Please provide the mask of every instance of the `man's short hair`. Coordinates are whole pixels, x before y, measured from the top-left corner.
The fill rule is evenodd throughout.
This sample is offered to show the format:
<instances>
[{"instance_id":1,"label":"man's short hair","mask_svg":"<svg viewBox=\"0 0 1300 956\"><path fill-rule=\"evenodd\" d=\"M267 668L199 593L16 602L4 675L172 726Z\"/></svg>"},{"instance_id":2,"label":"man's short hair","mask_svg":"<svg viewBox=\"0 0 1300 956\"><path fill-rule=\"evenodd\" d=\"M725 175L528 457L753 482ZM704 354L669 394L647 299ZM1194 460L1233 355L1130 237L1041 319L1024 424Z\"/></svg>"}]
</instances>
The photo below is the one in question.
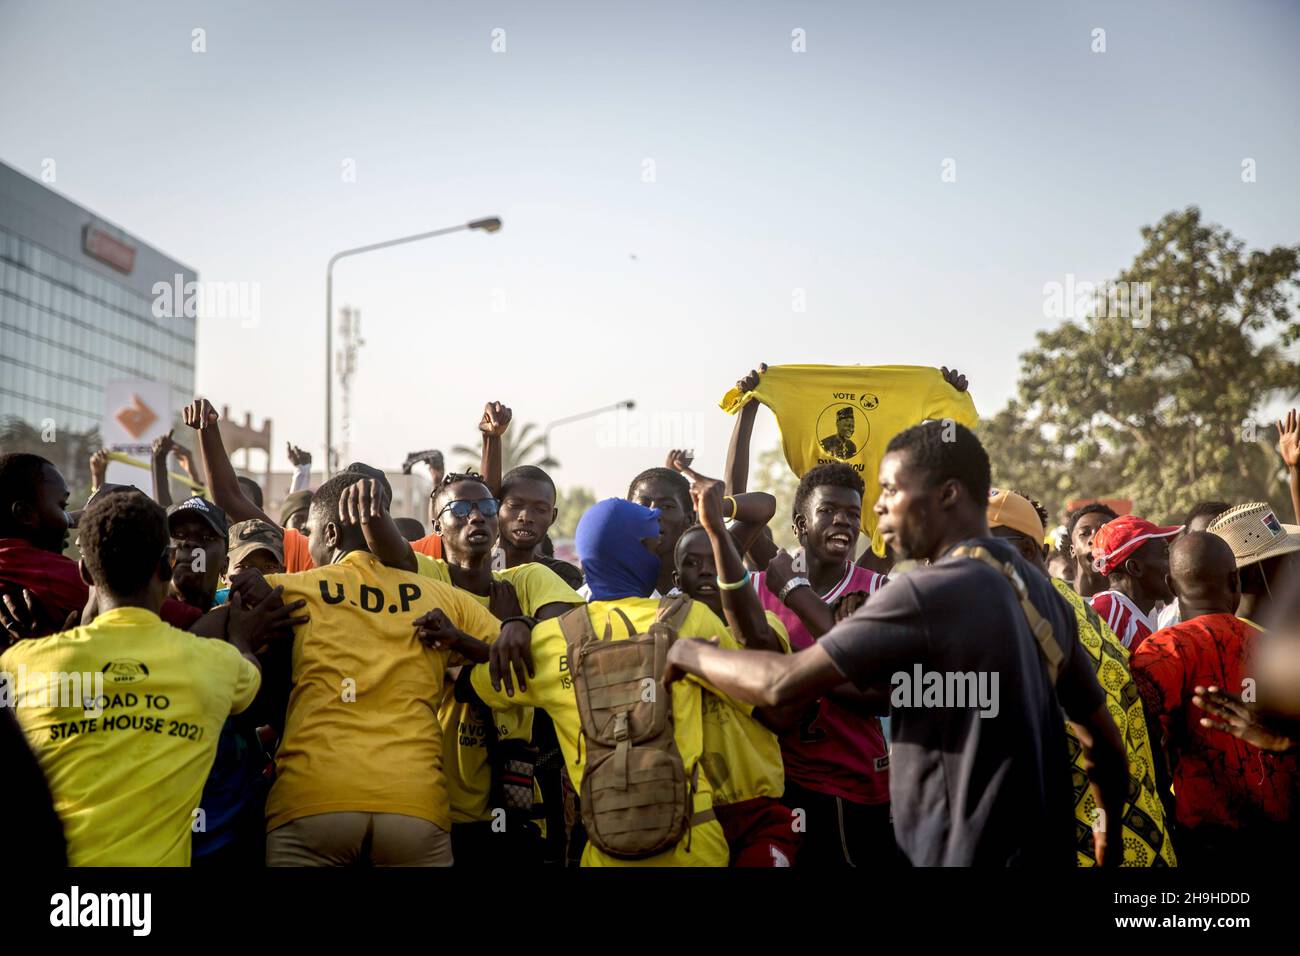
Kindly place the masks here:
<instances>
[{"instance_id":1,"label":"man's short hair","mask_svg":"<svg viewBox=\"0 0 1300 956\"><path fill-rule=\"evenodd\" d=\"M792 519L802 513L806 505L816 488L825 486L842 487L856 492L861 497L865 491L865 485L862 478L852 466L838 461L816 465L803 475L795 493L792 510Z\"/></svg>"},{"instance_id":2,"label":"man's short hair","mask_svg":"<svg viewBox=\"0 0 1300 956\"><path fill-rule=\"evenodd\" d=\"M683 511L689 514L693 512L694 508L690 492L690 482L678 472L670 468L660 466L647 469L637 475L628 486L627 499L631 500L634 491L638 484L648 480L661 480L667 482Z\"/></svg>"},{"instance_id":3,"label":"man's short hair","mask_svg":"<svg viewBox=\"0 0 1300 956\"><path fill-rule=\"evenodd\" d=\"M117 597L140 593L157 570L170 540L164 508L139 491L124 491L102 497L90 505L82 515L78 524L78 539L83 558L95 584Z\"/></svg>"},{"instance_id":4,"label":"man's short hair","mask_svg":"<svg viewBox=\"0 0 1300 956\"><path fill-rule=\"evenodd\" d=\"M376 479L385 490L390 501L392 497L392 489L389 481L383 470L361 462L350 462L342 471L359 474L364 477Z\"/></svg>"},{"instance_id":5,"label":"man's short hair","mask_svg":"<svg viewBox=\"0 0 1300 956\"><path fill-rule=\"evenodd\" d=\"M36 489L45 466L54 466L46 459L35 454L18 452L0 454L0 529L9 529L12 525L12 505L18 502L33 503L36 496Z\"/></svg>"},{"instance_id":6,"label":"man's short hair","mask_svg":"<svg viewBox=\"0 0 1300 956\"><path fill-rule=\"evenodd\" d=\"M238 476L237 481L247 498L260 510L263 506L263 492L259 484L252 479L244 476Z\"/></svg>"},{"instance_id":7,"label":"man's short hair","mask_svg":"<svg viewBox=\"0 0 1300 956\"><path fill-rule=\"evenodd\" d=\"M1182 524L1187 527L1198 517L1216 518L1232 507L1229 503L1216 500L1200 501L1191 508Z\"/></svg>"},{"instance_id":8,"label":"man's short hair","mask_svg":"<svg viewBox=\"0 0 1300 956\"><path fill-rule=\"evenodd\" d=\"M886 453L907 452L911 465L924 472L932 486L954 479L965 488L975 504L984 510L990 494L991 468L987 453L973 432L960 423L934 420L910 427L894 436L886 446Z\"/></svg>"},{"instance_id":9,"label":"man's short hair","mask_svg":"<svg viewBox=\"0 0 1300 956\"><path fill-rule=\"evenodd\" d=\"M343 491L352 485L365 479L365 475L356 471L343 470L332 476L316 489L312 496L310 513L318 514L322 520L338 522L339 502Z\"/></svg>"},{"instance_id":10,"label":"man's short hair","mask_svg":"<svg viewBox=\"0 0 1300 956\"><path fill-rule=\"evenodd\" d=\"M397 517L393 519L394 523L405 540L410 541L417 541L424 537L426 533L423 524L418 519L410 517Z\"/></svg>"},{"instance_id":11,"label":"man's short hair","mask_svg":"<svg viewBox=\"0 0 1300 956\"><path fill-rule=\"evenodd\" d=\"M504 499L509 492L511 485L516 482L525 480L541 482L551 487L553 498L558 498L556 487L548 473L539 467L531 465L523 465L512 469L506 473L501 482L500 497Z\"/></svg>"},{"instance_id":12,"label":"man's short hair","mask_svg":"<svg viewBox=\"0 0 1300 956\"><path fill-rule=\"evenodd\" d=\"M1068 542L1072 537L1075 527L1080 519L1088 514L1097 513L1105 515L1109 521L1119 516L1113 509L1101 502L1092 502L1081 506L1069 512L1066 518L1066 541Z\"/></svg>"},{"instance_id":13,"label":"man's short hair","mask_svg":"<svg viewBox=\"0 0 1300 956\"><path fill-rule=\"evenodd\" d=\"M440 484L433 492L433 501L434 515L439 516L444 503L452 488L457 484L469 482L481 484L490 489L483 475L476 472L468 472L458 473L454 472L446 475Z\"/></svg>"},{"instance_id":14,"label":"man's short hair","mask_svg":"<svg viewBox=\"0 0 1300 956\"><path fill-rule=\"evenodd\" d=\"M1035 510L1044 528L1047 529L1049 525L1049 515L1045 507L1035 498L1023 492L1013 490L1013 494L1017 494L1026 499Z\"/></svg>"},{"instance_id":15,"label":"man's short hair","mask_svg":"<svg viewBox=\"0 0 1300 956\"><path fill-rule=\"evenodd\" d=\"M697 520L687 527L682 533L677 542L674 552L674 563L677 563L679 553L687 542L691 535L698 533L706 533L702 524Z\"/></svg>"}]
</instances>

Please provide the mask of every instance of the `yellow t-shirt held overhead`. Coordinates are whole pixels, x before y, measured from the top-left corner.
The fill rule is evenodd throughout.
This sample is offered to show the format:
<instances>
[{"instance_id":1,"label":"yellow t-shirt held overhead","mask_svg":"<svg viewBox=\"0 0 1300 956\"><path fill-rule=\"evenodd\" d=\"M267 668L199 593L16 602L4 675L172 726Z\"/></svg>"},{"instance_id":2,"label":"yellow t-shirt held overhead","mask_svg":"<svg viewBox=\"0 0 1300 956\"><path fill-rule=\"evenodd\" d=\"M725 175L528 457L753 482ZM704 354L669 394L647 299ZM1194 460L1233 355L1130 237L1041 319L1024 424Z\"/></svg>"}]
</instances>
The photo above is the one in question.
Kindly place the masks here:
<instances>
[{"instance_id":1,"label":"yellow t-shirt held overhead","mask_svg":"<svg viewBox=\"0 0 1300 956\"><path fill-rule=\"evenodd\" d=\"M443 766L448 788L452 824L491 820L492 812L489 802L492 781L487 748L487 729L482 709L455 700L453 686L449 683L444 689L438 715L443 734ZM509 581L514 588L524 614L532 616L549 604L581 605L584 600L550 569L541 564L529 563L492 573L495 579ZM494 713L496 734L501 739L531 739L533 707L513 707ZM446 561L416 553L417 563L421 574L450 585L451 580ZM490 598L464 591L467 596L486 608Z\"/></svg>"},{"instance_id":2,"label":"yellow t-shirt held overhead","mask_svg":"<svg viewBox=\"0 0 1300 956\"><path fill-rule=\"evenodd\" d=\"M704 743L703 768L714 788L714 804L720 807L762 797L778 799L784 795L784 771L779 738L752 716L752 708L706 688L703 698L704 714ZM771 612L765 612L768 624L778 637L785 653L790 653L789 637L784 624Z\"/></svg>"},{"instance_id":3,"label":"yellow t-shirt held overhead","mask_svg":"<svg viewBox=\"0 0 1300 956\"><path fill-rule=\"evenodd\" d=\"M330 566L300 573L267 576L268 584L284 586L284 600L306 599L310 621L296 630L293 649L293 684L282 743L277 754L277 777L267 800L268 831L306 815L345 811L406 814L450 829L447 789L442 767L442 731L437 716L447 666L462 662L447 652L429 649L415 635L414 620L438 607L458 629L484 641L497 637L498 621L464 592L420 575L386 567L370 552L354 551Z\"/></svg>"},{"instance_id":4,"label":"yellow t-shirt held overhead","mask_svg":"<svg viewBox=\"0 0 1300 956\"><path fill-rule=\"evenodd\" d=\"M144 608L118 608L101 613L88 625L40 639L21 641L0 656L17 717L44 771L66 838L71 866L189 866L194 815L212 765L224 720L250 706L260 686L260 672L233 645L175 629Z\"/></svg>"},{"instance_id":5,"label":"yellow t-shirt held overhead","mask_svg":"<svg viewBox=\"0 0 1300 956\"><path fill-rule=\"evenodd\" d=\"M927 419L952 420L973 429L979 419L971 396L950 386L937 368L913 366L869 366L775 365L762 374L757 390L746 394L734 387L723 396L720 406L732 415L754 398L771 408L780 428L785 456L792 470L800 477L819 463L843 462L852 466L865 482L861 523L877 555L884 555L884 543L877 533L873 506L879 494L878 469L886 445L894 435Z\"/></svg>"},{"instance_id":6,"label":"yellow t-shirt held overhead","mask_svg":"<svg viewBox=\"0 0 1300 956\"><path fill-rule=\"evenodd\" d=\"M503 691L493 691L486 666L475 666L471 676L473 687L481 699L495 709L521 703L545 710L552 719L573 787L580 792L585 764L578 760L578 740L581 724L567 658L567 646L558 618L542 622L533 630L532 649L535 677L528 682L527 689L510 698ZM584 866L618 867L699 866L728 866L729 852L723 831L715 819L695 826L673 849L642 860L631 861L610 857L588 842L580 862ZM702 687L689 679L671 686L675 741L689 779L704 754ZM595 634L604 634L607 622L616 641L630 636L624 623L612 609L620 608L638 632L644 633L656 618L660 601L652 598L629 598L606 602L593 600L587 608ZM681 637L717 637L721 647L738 648L722 621L704 605L694 601L678 632ZM713 791L706 772L699 774L693 809L697 814L712 808Z\"/></svg>"}]
</instances>

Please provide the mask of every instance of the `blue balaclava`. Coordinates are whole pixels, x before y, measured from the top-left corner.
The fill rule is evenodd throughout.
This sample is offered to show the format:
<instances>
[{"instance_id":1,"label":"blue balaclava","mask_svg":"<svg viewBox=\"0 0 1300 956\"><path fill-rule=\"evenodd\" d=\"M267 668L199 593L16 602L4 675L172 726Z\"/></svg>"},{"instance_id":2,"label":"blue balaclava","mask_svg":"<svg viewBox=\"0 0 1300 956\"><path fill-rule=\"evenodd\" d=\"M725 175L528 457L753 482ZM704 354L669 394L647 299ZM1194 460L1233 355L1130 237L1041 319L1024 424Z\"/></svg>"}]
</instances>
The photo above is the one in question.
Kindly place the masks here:
<instances>
[{"instance_id":1,"label":"blue balaclava","mask_svg":"<svg viewBox=\"0 0 1300 956\"><path fill-rule=\"evenodd\" d=\"M659 511L623 499L611 498L598 503L583 513L575 533L575 545L581 562L583 574L593 600L610 600L629 597L647 597L654 591L660 571L660 559L646 549L641 540L660 536Z\"/></svg>"}]
</instances>

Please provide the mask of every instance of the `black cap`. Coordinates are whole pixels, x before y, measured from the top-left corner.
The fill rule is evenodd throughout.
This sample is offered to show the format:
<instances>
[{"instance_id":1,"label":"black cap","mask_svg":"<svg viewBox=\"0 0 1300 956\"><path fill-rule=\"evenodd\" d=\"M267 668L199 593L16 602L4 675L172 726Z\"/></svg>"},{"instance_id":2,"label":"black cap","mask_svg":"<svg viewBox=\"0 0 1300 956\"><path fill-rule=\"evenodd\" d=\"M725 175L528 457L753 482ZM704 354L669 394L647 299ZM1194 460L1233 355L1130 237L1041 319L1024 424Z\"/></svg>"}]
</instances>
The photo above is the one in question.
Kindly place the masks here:
<instances>
[{"instance_id":1,"label":"black cap","mask_svg":"<svg viewBox=\"0 0 1300 956\"><path fill-rule=\"evenodd\" d=\"M229 524L228 519L224 511L206 499L198 496L194 496L174 506L168 514L168 531L172 530L174 522L178 516L196 515L202 518L223 540L227 538L229 530Z\"/></svg>"}]
</instances>

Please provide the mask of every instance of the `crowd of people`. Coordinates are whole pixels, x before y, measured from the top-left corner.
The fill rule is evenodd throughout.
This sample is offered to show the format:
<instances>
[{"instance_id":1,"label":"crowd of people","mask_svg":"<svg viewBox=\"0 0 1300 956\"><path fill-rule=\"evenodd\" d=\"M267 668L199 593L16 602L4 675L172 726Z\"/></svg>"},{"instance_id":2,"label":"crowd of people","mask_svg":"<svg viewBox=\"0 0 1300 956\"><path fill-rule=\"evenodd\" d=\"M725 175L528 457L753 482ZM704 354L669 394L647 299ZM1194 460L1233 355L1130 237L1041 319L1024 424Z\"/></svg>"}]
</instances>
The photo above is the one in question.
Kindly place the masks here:
<instances>
[{"instance_id":1,"label":"crowd of people","mask_svg":"<svg viewBox=\"0 0 1300 956\"><path fill-rule=\"evenodd\" d=\"M77 511L59 469L37 454L0 454L0 745L19 859L77 866L589 866L900 867L912 865L1083 866L1241 866L1296 846L1300 735L1257 703L1253 650L1282 617L1300 565L1300 526L1284 523L1267 502L1203 502L1178 524L1160 524L1092 500L1067 514L1060 534L1032 488L993 489L993 464L976 436L965 376L954 370L891 368L807 425L801 451L780 402L831 375L812 366L758 367L723 402L738 416L722 479L701 474L687 450L632 476L625 496L595 503L576 522L577 565L554 557L557 486L542 467L501 468L501 442L513 414L497 401L484 408L479 472L444 473L437 459L426 521L391 516L392 491L382 469L352 462L309 491L311 456L290 446L296 483L276 509L231 465L212 403L198 397L183 411L196 454L166 435L154 443L154 495L103 480L103 455L93 461L94 493ZM748 488L751 427L759 401L776 411L798 486L788 516L797 550L774 543L775 495ZM1294 411L1276 429L1300 523L1300 424ZM177 456L202 492L174 504L167 487L168 456ZM891 400L922 382L914 402ZM80 560L65 557L74 531Z\"/></svg>"}]
</instances>

